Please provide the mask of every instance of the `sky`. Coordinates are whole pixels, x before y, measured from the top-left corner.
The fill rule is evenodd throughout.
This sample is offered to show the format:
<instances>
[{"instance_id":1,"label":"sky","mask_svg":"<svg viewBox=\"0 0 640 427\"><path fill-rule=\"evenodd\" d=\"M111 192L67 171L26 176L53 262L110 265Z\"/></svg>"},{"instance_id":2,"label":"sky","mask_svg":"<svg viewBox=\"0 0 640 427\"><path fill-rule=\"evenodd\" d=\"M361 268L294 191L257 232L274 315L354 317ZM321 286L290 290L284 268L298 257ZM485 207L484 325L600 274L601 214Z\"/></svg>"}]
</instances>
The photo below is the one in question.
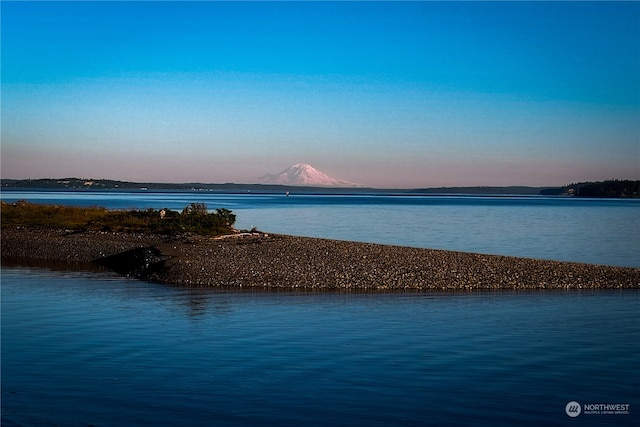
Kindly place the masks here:
<instances>
[{"instance_id":1,"label":"sky","mask_svg":"<svg viewBox=\"0 0 640 427\"><path fill-rule=\"evenodd\" d=\"M308 163L332 176L377 188L510 185L551 186L605 179L640 179L640 2L113 2L1 2L1 178L55 178L72 177L162 182L248 183L298 162Z\"/></svg>"}]
</instances>

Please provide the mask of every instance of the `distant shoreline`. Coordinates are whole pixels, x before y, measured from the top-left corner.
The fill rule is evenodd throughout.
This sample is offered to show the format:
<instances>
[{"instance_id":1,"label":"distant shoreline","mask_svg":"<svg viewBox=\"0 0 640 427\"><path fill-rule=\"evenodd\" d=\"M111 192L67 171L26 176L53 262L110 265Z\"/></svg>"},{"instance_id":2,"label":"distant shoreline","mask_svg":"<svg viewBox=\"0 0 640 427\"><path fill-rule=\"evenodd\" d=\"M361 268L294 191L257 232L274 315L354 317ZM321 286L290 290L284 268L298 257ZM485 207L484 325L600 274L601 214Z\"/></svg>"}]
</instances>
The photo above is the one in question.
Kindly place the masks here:
<instances>
[{"instance_id":1,"label":"distant shoreline","mask_svg":"<svg viewBox=\"0 0 640 427\"><path fill-rule=\"evenodd\" d=\"M41 191L173 191L216 192L224 194L246 193L267 194L308 194L341 195L363 194L378 195L463 195L506 196L558 196L588 198L640 198L640 180L612 180L592 182L582 182L561 186L467 186L420 188L374 188L370 187L310 186L270 184L216 183L171 183L133 182L103 179L66 178L60 179L43 178L45 179L0 179L0 188L4 191L26 190Z\"/></svg>"},{"instance_id":2,"label":"distant shoreline","mask_svg":"<svg viewBox=\"0 0 640 427\"><path fill-rule=\"evenodd\" d=\"M331 186L304 186L276 184L208 183L151 183L104 180L88 180L73 178L60 180L54 179L17 180L9 179L2 179L0 186L3 191L31 190L36 191L169 191L228 193L284 194L288 192L296 194L351 195L351 194L396 195L506 195L528 195L535 196L544 194L551 195L561 195L562 187L497 186L448 187L408 189L404 188L339 187Z\"/></svg>"},{"instance_id":3,"label":"distant shoreline","mask_svg":"<svg viewBox=\"0 0 640 427\"><path fill-rule=\"evenodd\" d=\"M83 269L88 265L103 266L123 275L153 282L192 287L339 290L387 291L405 289L454 291L459 290L539 289L640 289L640 268L630 268L427 249L292 236L249 233L231 238L213 238L190 234L171 237L141 233L90 231L75 231L29 227L3 227L1 243L3 264L55 263L68 265L70 269Z\"/></svg>"}]
</instances>

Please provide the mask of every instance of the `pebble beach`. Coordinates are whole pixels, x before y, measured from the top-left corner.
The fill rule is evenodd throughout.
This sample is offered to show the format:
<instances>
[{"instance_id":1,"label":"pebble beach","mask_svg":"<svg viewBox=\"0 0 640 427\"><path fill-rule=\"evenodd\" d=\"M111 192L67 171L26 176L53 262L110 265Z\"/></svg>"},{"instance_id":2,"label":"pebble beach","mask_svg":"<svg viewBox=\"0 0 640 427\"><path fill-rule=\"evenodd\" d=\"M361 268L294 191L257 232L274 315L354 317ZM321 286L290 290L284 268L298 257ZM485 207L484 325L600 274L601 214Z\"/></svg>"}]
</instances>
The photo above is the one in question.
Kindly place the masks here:
<instances>
[{"instance_id":1,"label":"pebble beach","mask_svg":"<svg viewBox=\"0 0 640 427\"><path fill-rule=\"evenodd\" d=\"M212 238L191 234L168 237L160 235L118 232L57 230L21 227L2 227L1 244L3 264L44 265L48 263L66 264L71 268L84 268L88 265L98 265L128 276L160 283L193 287L353 290L385 291L398 289L437 290L554 289L640 288L640 269L460 252L261 233L246 233L220 238Z\"/></svg>"}]
</instances>

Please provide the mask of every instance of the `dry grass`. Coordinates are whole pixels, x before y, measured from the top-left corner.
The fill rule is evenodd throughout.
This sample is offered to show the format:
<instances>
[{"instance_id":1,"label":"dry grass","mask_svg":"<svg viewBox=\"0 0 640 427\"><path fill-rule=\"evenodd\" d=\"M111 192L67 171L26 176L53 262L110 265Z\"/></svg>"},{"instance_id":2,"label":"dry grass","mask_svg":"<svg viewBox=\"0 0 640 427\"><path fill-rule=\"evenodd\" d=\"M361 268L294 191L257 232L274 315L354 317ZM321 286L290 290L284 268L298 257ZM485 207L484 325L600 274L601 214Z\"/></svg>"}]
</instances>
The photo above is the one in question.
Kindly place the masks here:
<instances>
[{"instance_id":1,"label":"dry grass","mask_svg":"<svg viewBox=\"0 0 640 427\"><path fill-rule=\"evenodd\" d=\"M165 234L174 234L182 232L192 232L205 235L219 235L231 232L235 217L229 210L219 209L214 213L208 213L205 206L193 204L184 209L181 213L163 208L164 215L161 215L161 210L150 209L144 210L119 210L111 211L101 207L81 207L33 204L23 201L12 203L1 202L0 219L2 226L22 226L52 228L61 228L75 230L98 230L142 232Z\"/></svg>"}]
</instances>

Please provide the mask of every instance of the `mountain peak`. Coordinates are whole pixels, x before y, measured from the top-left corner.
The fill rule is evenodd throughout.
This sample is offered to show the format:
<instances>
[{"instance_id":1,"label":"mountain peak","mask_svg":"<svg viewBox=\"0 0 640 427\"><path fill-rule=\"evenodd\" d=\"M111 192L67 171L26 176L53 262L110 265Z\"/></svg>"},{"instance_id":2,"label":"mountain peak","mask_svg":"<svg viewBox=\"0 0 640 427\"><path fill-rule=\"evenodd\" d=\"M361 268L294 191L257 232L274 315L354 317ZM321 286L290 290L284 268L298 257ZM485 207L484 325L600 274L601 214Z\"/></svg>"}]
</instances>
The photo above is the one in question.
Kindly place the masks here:
<instances>
[{"instance_id":1,"label":"mountain peak","mask_svg":"<svg viewBox=\"0 0 640 427\"><path fill-rule=\"evenodd\" d=\"M299 186L341 187L361 187L361 185L344 180L331 177L310 165L305 163L297 163L279 173L275 174L269 174L264 176L259 179L259 183L264 184L273 184Z\"/></svg>"}]
</instances>

